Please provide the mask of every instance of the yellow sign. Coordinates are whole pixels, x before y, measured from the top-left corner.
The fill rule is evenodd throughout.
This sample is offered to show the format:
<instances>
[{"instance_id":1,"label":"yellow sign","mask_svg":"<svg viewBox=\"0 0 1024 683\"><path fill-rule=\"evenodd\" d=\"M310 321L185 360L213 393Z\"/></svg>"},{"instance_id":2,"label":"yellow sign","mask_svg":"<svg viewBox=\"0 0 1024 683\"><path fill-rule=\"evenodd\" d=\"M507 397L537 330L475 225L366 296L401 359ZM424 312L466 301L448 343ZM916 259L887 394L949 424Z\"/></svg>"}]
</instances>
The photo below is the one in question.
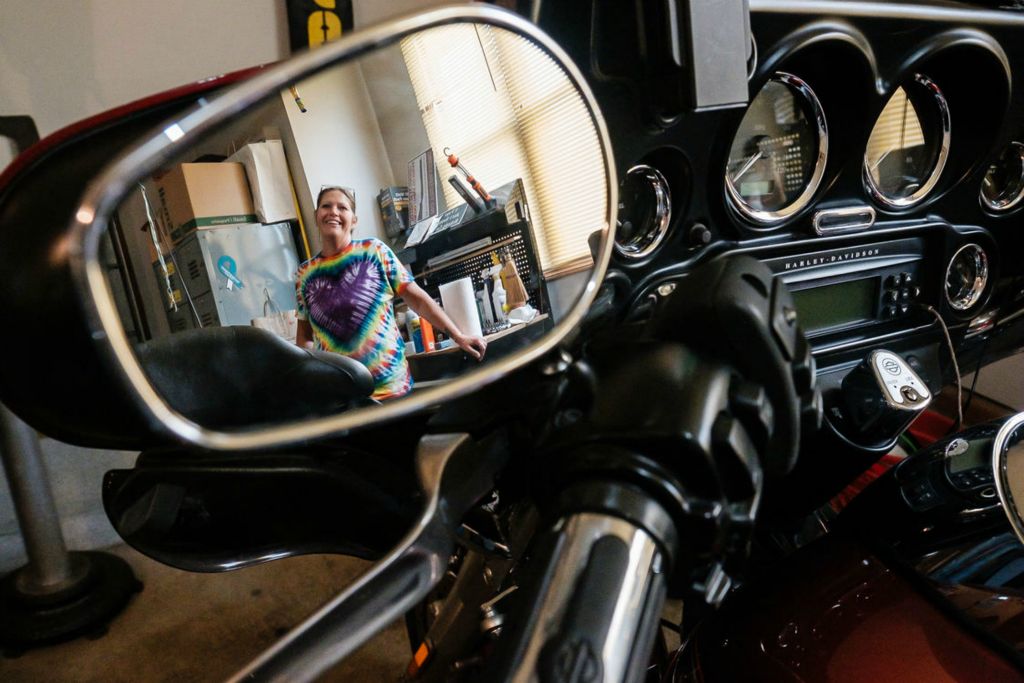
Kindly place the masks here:
<instances>
[{"instance_id":1,"label":"yellow sign","mask_svg":"<svg viewBox=\"0 0 1024 683\"><path fill-rule=\"evenodd\" d=\"M342 36L342 23L339 17L332 11L323 10L310 13L308 20L308 28L309 44L311 48L336 39ZM325 0L317 0L319 4L323 5Z\"/></svg>"}]
</instances>

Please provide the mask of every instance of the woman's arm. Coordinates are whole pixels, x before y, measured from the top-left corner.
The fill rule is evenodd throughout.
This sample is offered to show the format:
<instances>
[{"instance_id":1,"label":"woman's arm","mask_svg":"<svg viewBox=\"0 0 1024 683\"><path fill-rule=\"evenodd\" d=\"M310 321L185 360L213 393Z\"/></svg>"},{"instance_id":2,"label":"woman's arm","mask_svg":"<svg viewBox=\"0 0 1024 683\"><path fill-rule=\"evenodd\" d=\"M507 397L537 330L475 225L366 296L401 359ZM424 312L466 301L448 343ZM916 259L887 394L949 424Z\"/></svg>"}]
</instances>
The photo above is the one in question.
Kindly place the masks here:
<instances>
[{"instance_id":1,"label":"woman's arm","mask_svg":"<svg viewBox=\"0 0 1024 683\"><path fill-rule=\"evenodd\" d=\"M461 331L438 304L420 287L415 282L411 282L403 289L401 297L414 312L426 319L435 327L448 334L459 347L478 361L483 359L487 344L483 337L466 335Z\"/></svg>"},{"instance_id":2,"label":"woman's arm","mask_svg":"<svg viewBox=\"0 0 1024 683\"><path fill-rule=\"evenodd\" d=\"M308 320L299 319L297 322L296 335L296 345L302 348L310 349L314 348L314 345L311 326Z\"/></svg>"}]
</instances>

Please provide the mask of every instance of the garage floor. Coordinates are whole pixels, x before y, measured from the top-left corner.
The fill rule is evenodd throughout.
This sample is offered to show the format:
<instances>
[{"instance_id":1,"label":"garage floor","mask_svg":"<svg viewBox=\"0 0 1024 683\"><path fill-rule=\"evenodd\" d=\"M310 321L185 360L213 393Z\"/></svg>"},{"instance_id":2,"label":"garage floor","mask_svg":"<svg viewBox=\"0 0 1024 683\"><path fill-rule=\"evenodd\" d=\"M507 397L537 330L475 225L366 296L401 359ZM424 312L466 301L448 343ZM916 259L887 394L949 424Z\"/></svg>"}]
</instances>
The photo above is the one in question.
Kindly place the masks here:
<instances>
[{"instance_id":1,"label":"garage floor","mask_svg":"<svg viewBox=\"0 0 1024 683\"><path fill-rule=\"evenodd\" d=\"M98 683L203 682L224 680L351 582L369 564L356 559L332 556L313 556L288 559L224 574L192 574L160 565L123 545L111 550L128 561L145 587L111 624L108 633L93 641L86 638L28 652L16 658L0 657L0 681L7 683ZM322 681L370 682L397 681L408 662L409 647L403 623L394 624L347 660L323 676Z\"/></svg>"},{"instance_id":2,"label":"garage floor","mask_svg":"<svg viewBox=\"0 0 1024 683\"><path fill-rule=\"evenodd\" d=\"M85 638L0 659L0 680L4 683L200 683L223 681L356 578L370 563L348 557L320 556L292 558L224 574L194 574L163 566L122 545L109 550L127 560L145 587L113 622L105 635L94 640ZM394 623L348 659L319 678L321 683L378 683L398 680L409 662L409 646L403 623ZM681 612L681 603L674 599L666 605L663 617L675 621ZM678 636L667 629L664 633L672 649L678 646Z\"/></svg>"}]
</instances>

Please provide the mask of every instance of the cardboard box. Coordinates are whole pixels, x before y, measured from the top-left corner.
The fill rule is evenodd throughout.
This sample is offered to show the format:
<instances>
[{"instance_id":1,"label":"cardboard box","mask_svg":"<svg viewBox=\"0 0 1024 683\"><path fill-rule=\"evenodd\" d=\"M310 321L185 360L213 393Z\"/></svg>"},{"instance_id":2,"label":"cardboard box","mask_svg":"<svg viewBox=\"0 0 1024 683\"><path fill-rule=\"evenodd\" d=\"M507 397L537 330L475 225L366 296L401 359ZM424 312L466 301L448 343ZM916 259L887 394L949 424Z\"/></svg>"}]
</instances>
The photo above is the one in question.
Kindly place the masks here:
<instances>
[{"instance_id":1,"label":"cardboard box","mask_svg":"<svg viewBox=\"0 0 1024 683\"><path fill-rule=\"evenodd\" d=\"M244 146L229 158L229 161L243 164L253 200L255 211L260 222L266 224L293 220L297 218L288 166L282 141L272 139L264 142L251 143Z\"/></svg>"},{"instance_id":2,"label":"cardboard box","mask_svg":"<svg viewBox=\"0 0 1024 683\"><path fill-rule=\"evenodd\" d=\"M231 162L216 163L187 163L178 165L164 175L156 178L162 220L167 227L172 241L175 245L197 229L253 222L257 220L250 191L242 164Z\"/></svg>"}]
</instances>

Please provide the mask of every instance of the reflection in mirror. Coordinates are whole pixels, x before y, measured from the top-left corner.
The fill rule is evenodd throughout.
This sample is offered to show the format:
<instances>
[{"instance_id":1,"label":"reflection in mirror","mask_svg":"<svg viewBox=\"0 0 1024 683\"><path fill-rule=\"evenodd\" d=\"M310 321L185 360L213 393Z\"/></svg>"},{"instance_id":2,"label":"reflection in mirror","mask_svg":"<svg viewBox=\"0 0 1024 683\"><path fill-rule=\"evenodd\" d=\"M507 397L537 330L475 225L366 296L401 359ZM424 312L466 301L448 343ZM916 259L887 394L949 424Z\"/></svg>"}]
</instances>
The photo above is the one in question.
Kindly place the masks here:
<instances>
[{"instance_id":1,"label":"reflection in mirror","mask_svg":"<svg viewBox=\"0 0 1024 683\"><path fill-rule=\"evenodd\" d=\"M104 243L108 278L125 331L152 383L174 409L207 428L241 428L333 414L357 406L391 400L446 381L527 347L556 325L580 297L594 264L587 238L605 225L609 211L605 162L594 120L572 82L544 51L519 34L488 25L459 24L432 28L303 80L194 143L123 197Z\"/></svg>"},{"instance_id":2,"label":"reflection in mirror","mask_svg":"<svg viewBox=\"0 0 1024 683\"><path fill-rule=\"evenodd\" d=\"M1024 487L1024 413L1020 413L1008 419L1000 429L993 443L993 463L998 494L1005 511L1017 536L1024 542Z\"/></svg>"}]
</instances>

